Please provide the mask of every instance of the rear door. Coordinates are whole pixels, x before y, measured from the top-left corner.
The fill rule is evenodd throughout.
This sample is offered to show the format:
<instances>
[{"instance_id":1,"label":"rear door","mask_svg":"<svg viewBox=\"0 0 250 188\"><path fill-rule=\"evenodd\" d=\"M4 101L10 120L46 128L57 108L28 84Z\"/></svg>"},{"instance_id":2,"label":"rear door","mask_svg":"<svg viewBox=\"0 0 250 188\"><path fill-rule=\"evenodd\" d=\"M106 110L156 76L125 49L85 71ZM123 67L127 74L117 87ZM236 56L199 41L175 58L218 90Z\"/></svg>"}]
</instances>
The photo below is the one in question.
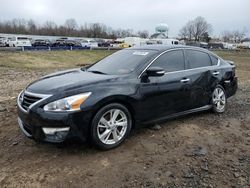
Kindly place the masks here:
<instances>
[{"instance_id":1,"label":"rear door","mask_svg":"<svg viewBox=\"0 0 250 188\"><path fill-rule=\"evenodd\" d=\"M187 49L185 50L187 73L187 77L189 77L192 83L190 90L190 100L188 101L188 105L190 109L201 107L210 104L211 96L211 87L217 83L217 77L219 73L216 68L214 70L213 67L214 67L212 63L210 55L206 52L192 49Z\"/></svg>"}]
</instances>

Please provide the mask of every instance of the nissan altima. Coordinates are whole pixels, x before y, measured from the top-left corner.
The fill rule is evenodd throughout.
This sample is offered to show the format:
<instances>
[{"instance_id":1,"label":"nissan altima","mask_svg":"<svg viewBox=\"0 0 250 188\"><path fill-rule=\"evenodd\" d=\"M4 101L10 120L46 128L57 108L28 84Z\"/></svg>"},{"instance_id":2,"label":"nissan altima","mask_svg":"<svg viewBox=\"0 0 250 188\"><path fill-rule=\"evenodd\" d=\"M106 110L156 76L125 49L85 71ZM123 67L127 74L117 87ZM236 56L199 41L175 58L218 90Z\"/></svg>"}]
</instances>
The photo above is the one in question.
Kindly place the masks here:
<instances>
[{"instance_id":1,"label":"nissan altima","mask_svg":"<svg viewBox=\"0 0 250 188\"><path fill-rule=\"evenodd\" d=\"M132 129L145 124L151 124L171 118L205 110L211 110L217 113L223 113L227 107L227 98L235 94L237 89L237 78L235 74L235 66L233 62L224 60L213 53L202 48L177 45L176 46L152 45L150 46L134 47L118 51L87 67L59 72L45 76L27 86L19 95L17 100L18 112L18 123L20 128L25 135L38 141L55 142L62 142L71 138L78 138L83 141L89 140L100 149L110 149L118 146L127 138Z\"/></svg>"}]
</instances>

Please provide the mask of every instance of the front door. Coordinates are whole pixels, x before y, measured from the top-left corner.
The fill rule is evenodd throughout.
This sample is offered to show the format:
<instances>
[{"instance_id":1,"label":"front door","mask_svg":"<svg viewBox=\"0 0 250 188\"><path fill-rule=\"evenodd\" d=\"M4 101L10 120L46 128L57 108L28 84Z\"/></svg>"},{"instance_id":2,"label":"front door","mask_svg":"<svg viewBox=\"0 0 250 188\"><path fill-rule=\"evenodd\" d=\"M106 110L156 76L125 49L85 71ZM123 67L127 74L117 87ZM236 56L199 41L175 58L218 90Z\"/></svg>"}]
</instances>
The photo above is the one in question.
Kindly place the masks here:
<instances>
[{"instance_id":1,"label":"front door","mask_svg":"<svg viewBox=\"0 0 250 188\"><path fill-rule=\"evenodd\" d=\"M158 81L159 92L157 97L158 103L157 109L159 117L163 117L169 115L188 110L189 106L187 106L190 94L190 89L192 84L192 80L187 76L187 72L185 70L185 65L184 50L172 50L163 54L157 59L152 63L151 67L159 67L163 68L166 72L164 76L160 77Z\"/></svg>"}]
</instances>

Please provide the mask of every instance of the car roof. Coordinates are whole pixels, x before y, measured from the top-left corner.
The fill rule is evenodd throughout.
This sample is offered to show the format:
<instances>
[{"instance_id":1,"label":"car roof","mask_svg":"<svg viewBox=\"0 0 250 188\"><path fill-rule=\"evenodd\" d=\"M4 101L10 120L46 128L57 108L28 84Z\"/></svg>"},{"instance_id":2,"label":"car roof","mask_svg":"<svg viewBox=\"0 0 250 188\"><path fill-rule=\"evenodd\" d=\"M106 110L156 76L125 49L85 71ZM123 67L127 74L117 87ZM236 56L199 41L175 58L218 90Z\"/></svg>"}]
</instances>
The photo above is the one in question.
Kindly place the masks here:
<instances>
[{"instance_id":1,"label":"car roof","mask_svg":"<svg viewBox=\"0 0 250 188\"><path fill-rule=\"evenodd\" d=\"M135 50L156 50L160 52L162 52L168 50L182 48L188 48L206 51L204 48L190 46L180 45L165 45L159 44L161 45L152 45L138 46L132 47L128 49Z\"/></svg>"}]
</instances>

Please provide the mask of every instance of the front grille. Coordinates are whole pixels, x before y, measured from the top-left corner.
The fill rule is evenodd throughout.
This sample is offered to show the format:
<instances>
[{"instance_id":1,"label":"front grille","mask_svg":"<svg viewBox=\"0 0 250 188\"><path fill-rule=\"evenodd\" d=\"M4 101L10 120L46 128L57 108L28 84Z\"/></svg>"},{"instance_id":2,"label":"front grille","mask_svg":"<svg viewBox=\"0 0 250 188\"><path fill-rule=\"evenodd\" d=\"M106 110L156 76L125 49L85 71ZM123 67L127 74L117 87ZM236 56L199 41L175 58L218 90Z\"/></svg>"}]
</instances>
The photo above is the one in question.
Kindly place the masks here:
<instances>
[{"instance_id":1,"label":"front grille","mask_svg":"<svg viewBox=\"0 0 250 188\"><path fill-rule=\"evenodd\" d=\"M25 93L24 92L23 99L23 100L21 104L22 108L26 110L33 104L38 101L42 99L42 98L36 96L32 96Z\"/></svg>"}]
</instances>

